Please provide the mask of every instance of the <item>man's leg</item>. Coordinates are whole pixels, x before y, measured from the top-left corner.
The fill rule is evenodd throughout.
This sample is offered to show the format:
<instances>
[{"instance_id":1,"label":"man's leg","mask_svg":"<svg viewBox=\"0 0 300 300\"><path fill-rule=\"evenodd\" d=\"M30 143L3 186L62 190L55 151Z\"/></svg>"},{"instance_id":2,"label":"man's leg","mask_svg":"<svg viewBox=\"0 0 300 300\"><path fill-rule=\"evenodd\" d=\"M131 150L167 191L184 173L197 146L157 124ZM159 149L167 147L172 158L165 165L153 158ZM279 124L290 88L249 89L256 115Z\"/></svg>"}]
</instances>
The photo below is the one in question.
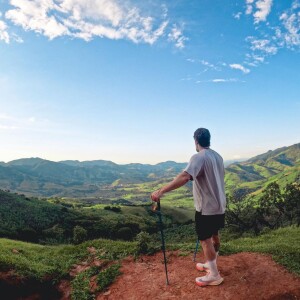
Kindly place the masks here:
<instances>
[{"instance_id":1,"label":"man's leg","mask_svg":"<svg viewBox=\"0 0 300 300\"><path fill-rule=\"evenodd\" d=\"M217 276L218 275L218 271L216 263L216 253L212 239L213 238L208 238L208 239L201 241L201 243L206 261L206 263L211 272L211 273L213 276Z\"/></svg>"},{"instance_id":2,"label":"man's leg","mask_svg":"<svg viewBox=\"0 0 300 300\"><path fill-rule=\"evenodd\" d=\"M213 234L212 238L213 244L215 251L215 252L219 252L220 246L220 237L218 232L214 233L216 234Z\"/></svg>"},{"instance_id":3,"label":"man's leg","mask_svg":"<svg viewBox=\"0 0 300 300\"><path fill-rule=\"evenodd\" d=\"M196 284L201 287L209 285L218 285L222 283L223 282L223 278L219 274L216 262L216 251L215 251L213 242L212 238L207 238L209 239L203 240L202 239L201 243L205 257L207 261L206 263L208 267L209 271L205 276L199 277L196 278Z\"/></svg>"},{"instance_id":4,"label":"man's leg","mask_svg":"<svg viewBox=\"0 0 300 300\"><path fill-rule=\"evenodd\" d=\"M213 246L215 250L216 254L216 258L217 258L220 246L220 238L218 232L217 232L212 236L211 240L212 239ZM207 260L205 256L205 263L197 263L197 269L201 271L203 271L207 269L208 269Z\"/></svg>"}]
</instances>

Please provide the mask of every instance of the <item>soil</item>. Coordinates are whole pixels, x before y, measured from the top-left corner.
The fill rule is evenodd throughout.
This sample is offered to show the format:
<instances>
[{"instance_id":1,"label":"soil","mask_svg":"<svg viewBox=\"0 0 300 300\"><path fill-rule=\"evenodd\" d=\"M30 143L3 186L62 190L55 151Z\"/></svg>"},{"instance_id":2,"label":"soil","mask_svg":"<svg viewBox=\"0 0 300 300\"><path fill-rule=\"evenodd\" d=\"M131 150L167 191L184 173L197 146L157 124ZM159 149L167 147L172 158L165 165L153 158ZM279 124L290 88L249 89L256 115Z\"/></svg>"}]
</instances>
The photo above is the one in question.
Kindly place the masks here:
<instances>
[{"instance_id":1,"label":"soil","mask_svg":"<svg viewBox=\"0 0 300 300\"><path fill-rule=\"evenodd\" d=\"M260 300L264 299L281 300L300 299L300 278L290 273L282 267L275 263L270 256L252 253L243 253L227 256L222 256L218 258L218 263L220 274L224 278L224 282L218 286L198 287L195 283L196 277L205 275L205 272L200 272L195 268L195 264L192 260L192 254L184 257L175 252L168 252L168 264L169 284L167 287L162 253L157 253L152 256L145 256L141 259L137 261L129 259L123 261L121 271L123 273L109 288L106 292L98 295L97 300L130 299L130 300L151 299L182 299L186 300L191 299L212 299L216 300L220 299L233 299ZM203 261L203 257L199 256L197 261Z\"/></svg>"},{"instance_id":2,"label":"soil","mask_svg":"<svg viewBox=\"0 0 300 300\"><path fill-rule=\"evenodd\" d=\"M196 277L205 275L205 272L200 272L195 268L195 264L192 260L192 254L183 257L177 252L167 252L169 283L167 286L162 252L150 256L144 256L135 261L132 257L122 261L121 274L110 287L97 296L96 300L148 300L163 299L161 300L181 299L188 300L209 299L252 300L291 300L300 299L300 277L290 273L284 268L273 261L270 256L253 253L243 253L227 256L219 256L218 261L219 271L225 282L218 286L198 287L195 283ZM71 291L70 280L62 280L54 291L54 286L46 285L41 286L34 282L29 282L16 276L11 272L0 272L0 299L44 300L69 300ZM105 262L95 259L74 266L70 271L71 278L93 265L99 266L100 270L108 264ZM95 283L92 279L91 284L92 291L96 289ZM203 262L203 258L199 255L196 260Z\"/></svg>"}]
</instances>

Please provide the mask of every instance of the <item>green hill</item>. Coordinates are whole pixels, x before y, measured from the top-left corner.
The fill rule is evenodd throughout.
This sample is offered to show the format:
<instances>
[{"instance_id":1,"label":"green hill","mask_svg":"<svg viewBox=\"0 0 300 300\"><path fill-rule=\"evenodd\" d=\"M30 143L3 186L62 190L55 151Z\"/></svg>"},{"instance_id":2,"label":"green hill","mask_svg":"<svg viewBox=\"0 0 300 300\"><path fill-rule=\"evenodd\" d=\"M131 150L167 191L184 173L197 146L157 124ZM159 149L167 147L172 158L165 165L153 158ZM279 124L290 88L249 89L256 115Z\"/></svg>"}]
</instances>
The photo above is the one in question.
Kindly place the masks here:
<instances>
[{"instance_id":1,"label":"green hill","mask_svg":"<svg viewBox=\"0 0 300 300\"><path fill-rule=\"evenodd\" d=\"M72 242L74 238L74 227L79 226L85 230L84 240L99 238L103 238L131 240L141 231L152 233L157 232L156 217L152 212L149 200L147 205L137 206L133 206L97 205L87 206L84 201L76 202L75 201L65 202L61 199L42 200L28 197L0 190L0 237L6 237L20 240L54 244ZM164 225L167 227L187 223L192 221L194 212L192 208L165 207L164 212Z\"/></svg>"},{"instance_id":2,"label":"green hill","mask_svg":"<svg viewBox=\"0 0 300 300\"><path fill-rule=\"evenodd\" d=\"M79 162L80 161L68 161L54 162L38 158L30 158L26 159L22 159L0 164L0 188L32 196L55 197L53 196L78 198L81 197L94 197L101 194L102 189L118 181L124 183L140 183L153 181L162 178L168 178L173 177L184 168L186 164L171 162L160 163L156 165L140 164L133 164L119 165L109 161L100 160Z\"/></svg>"},{"instance_id":3,"label":"green hill","mask_svg":"<svg viewBox=\"0 0 300 300\"><path fill-rule=\"evenodd\" d=\"M231 192L235 191L236 193L243 194L253 193L256 194L266 187L271 182L277 181L281 187L285 186L288 183L299 182L300 178L300 143L287 147L280 148L254 157L244 162L236 163L229 165L226 169L226 173L225 180L227 191Z\"/></svg>"}]
</instances>

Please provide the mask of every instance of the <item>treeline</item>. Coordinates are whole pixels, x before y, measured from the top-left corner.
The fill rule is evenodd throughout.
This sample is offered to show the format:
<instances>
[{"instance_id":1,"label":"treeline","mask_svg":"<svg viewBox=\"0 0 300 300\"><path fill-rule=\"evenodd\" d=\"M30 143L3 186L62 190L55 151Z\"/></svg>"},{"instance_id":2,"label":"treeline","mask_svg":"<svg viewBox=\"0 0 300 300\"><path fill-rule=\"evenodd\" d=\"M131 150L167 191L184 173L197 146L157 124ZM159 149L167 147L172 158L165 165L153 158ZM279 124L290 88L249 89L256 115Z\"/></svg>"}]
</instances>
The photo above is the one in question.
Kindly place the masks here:
<instances>
[{"instance_id":1,"label":"treeline","mask_svg":"<svg viewBox=\"0 0 300 300\"><path fill-rule=\"evenodd\" d=\"M238 197L237 195L233 196L227 196L228 204L226 215L226 220L227 226L231 231L240 233L251 232L258 234L265 230L278 228L295 224L295 225L300 226L300 183L287 184L282 191L276 182L273 182L268 185L258 200L254 197L244 196Z\"/></svg>"}]
</instances>

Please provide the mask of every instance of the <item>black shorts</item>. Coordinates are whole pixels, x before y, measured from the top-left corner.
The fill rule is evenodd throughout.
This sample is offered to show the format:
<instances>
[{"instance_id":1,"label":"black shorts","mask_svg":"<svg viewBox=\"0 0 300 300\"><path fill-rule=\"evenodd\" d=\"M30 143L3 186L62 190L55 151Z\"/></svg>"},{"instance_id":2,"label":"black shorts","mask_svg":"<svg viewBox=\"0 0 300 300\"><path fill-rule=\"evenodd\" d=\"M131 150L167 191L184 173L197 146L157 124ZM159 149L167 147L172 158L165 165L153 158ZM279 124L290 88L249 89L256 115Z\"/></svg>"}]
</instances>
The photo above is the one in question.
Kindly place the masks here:
<instances>
[{"instance_id":1,"label":"black shorts","mask_svg":"<svg viewBox=\"0 0 300 300\"><path fill-rule=\"evenodd\" d=\"M225 214L213 215L204 215L203 216L201 212L196 211L195 216L195 223L196 231L199 240L205 240L212 237L213 235L217 235L219 230L219 229L224 228L225 224Z\"/></svg>"}]
</instances>

